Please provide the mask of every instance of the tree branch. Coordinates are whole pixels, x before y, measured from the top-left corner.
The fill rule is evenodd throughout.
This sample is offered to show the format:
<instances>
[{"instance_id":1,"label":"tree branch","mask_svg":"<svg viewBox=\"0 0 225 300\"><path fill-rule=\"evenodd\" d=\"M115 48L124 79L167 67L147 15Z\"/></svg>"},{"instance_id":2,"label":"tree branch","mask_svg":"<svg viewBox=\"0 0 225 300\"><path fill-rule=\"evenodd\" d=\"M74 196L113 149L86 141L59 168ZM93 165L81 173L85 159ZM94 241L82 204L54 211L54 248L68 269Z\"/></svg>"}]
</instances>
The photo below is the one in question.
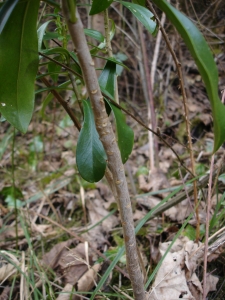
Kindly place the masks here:
<instances>
[{"instance_id":1,"label":"tree branch","mask_svg":"<svg viewBox=\"0 0 225 300\"><path fill-rule=\"evenodd\" d=\"M144 285L138 258L132 211L131 203L126 180L124 169L122 162L120 153L112 127L106 112L104 100L99 86L93 60L92 60L84 33L82 24L78 12L76 14L77 22L72 24L69 20L70 15L66 0L62 0L62 4L63 12L66 19L70 34L74 44L79 62L83 73L83 77L85 82L93 110L95 119L96 127L101 141L107 154L108 160L108 166L112 174L117 194L120 213L126 250L127 266L133 288L134 298L138 300L144 300L145 296Z\"/></svg>"}]
</instances>

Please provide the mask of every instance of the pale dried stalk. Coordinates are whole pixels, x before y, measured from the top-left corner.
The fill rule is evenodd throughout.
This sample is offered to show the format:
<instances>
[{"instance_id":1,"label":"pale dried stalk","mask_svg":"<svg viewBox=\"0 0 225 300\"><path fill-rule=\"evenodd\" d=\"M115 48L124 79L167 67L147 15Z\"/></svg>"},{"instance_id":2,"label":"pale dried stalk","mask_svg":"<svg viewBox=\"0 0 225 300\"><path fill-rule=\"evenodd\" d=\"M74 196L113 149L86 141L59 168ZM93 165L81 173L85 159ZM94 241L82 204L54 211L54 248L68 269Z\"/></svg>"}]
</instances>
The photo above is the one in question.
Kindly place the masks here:
<instances>
[{"instance_id":1,"label":"pale dried stalk","mask_svg":"<svg viewBox=\"0 0 225 300\"><path fill-rule=\"evenodd\" d=\"M207 299L206 298L207 293L207 289L206 285L207 285L206 279L207 275L207 263L208 247L209 231L210 215L211 205L211 201L212 193L211 195L212 188L212 184L214 161L214 155L213 153L211 160L210 170L209 183L208 191L207 204L206 224L205 239L204 259L204 266L203 271L204 269L203 276L203 300Z\"/></svg>"},{"instance_id":2,"label":"pale dried stalk","mask_svg":"<svg viewBox=\"0 0 225 300\"><path fill-rule=\"evenodd\" d=\"M78 12L77 13L77 22L72 24L69 19L69 13L66 0L62 0L62 4L63 12L67 22L71 37L73 41L83 74L83 76L94 113L96 126L101 141L107 154L108 160L108 166L112 174L116 188L122 225L126 250L127 262L127 266L133 288L134 298L140 300L145 300L145 295L144 286L141 271L139 264L137 250L131 204L124 169L114 133L106 112L103 97L100 90L93 61L91 57L84 33L82 24Z\"/></svg>"},{"instance_id":3,"label":"pale dried stalk","mask_svg":"<svg viewBox=\"0 0 225 300\"><path fill-rule=\"evenodd\" d=\"M195 172L195 163L193 150L192 143L189 118L189 113L187 105L187 99L186 92L184 84L183 75L181 65L170 43L166 33L155 10L154 9L153 5L151 4L150 0L146 0L157 21L165 41L170 52L174 60L176 66L179 79L180 83L180 86L184 108L185 121L187 134L188 136L189 151L191 163L191 170L194 176L196 175ZM195 180L193 183L194 191L194 199L196 210L195 208L197 224L196 227L196 238L197 242L199 240L200 230L200 222L198 208L197 188L197 184Z\"/></svg>"}]
</instances>

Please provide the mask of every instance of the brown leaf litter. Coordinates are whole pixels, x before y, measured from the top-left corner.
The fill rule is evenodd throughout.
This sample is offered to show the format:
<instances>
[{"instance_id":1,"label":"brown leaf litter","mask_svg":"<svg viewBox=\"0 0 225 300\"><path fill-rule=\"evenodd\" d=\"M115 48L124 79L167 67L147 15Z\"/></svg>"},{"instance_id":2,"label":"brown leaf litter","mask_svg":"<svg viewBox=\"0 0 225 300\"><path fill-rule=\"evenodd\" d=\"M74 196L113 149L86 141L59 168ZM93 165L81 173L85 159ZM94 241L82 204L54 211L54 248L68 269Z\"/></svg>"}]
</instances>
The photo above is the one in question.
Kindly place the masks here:
<instances>
[{"instance_id":1,"label":"brown leaf litter","mask_svg":"<svg viewBox=\"0 0 225 300\"><path fill-rule=\"evenodd\" d=\"M202 300L203 291L201 283L197 275L197 268L200 262L203 258L203 251L201 251L201 245L189 240L187 237L182 237L177 240L167 254L158 271L154 282L148 295L147 299L156 300L168 300L181 298L185 299ZM211 274L207 274L207 293L216 290L216 285L219 279ZM166 250L170 243L160 243L160 251L162 257L165 254Z\"/></svg>"},{"instance_id":2,"label":"brown leaf litter","mask_svg":"<svg viewBox=\"0 0 225 300\"><path fill-rule=\"evenodd\" d=\"M80 291L85 292L89 291L94 285L97 279L97 274L101 268L101 264L93 264L92 254L90 250L87 246L88 244L81 243L73 248L69 247L75 242L72 238L70 241L62 242L54 246L49 252L45 254L42 261L44 266L48 268L52 268L57 274L58 280L63 283L64 287L62 291L57 299L62 300L70 299L72 292L72 300L78 300L81 298L75 295L75 293Z\"/></svg>"}]
</instances>

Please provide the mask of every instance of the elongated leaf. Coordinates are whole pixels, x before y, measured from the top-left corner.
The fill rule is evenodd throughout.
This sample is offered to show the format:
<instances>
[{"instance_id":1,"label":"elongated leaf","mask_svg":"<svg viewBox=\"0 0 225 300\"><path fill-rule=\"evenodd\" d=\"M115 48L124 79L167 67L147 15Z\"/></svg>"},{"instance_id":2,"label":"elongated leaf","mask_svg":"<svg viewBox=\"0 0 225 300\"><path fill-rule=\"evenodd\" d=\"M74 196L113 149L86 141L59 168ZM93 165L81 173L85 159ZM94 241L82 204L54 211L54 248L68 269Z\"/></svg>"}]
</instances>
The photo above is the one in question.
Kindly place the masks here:
<instances>
[{"instance_id":1,"label":"elongated leaf","mask_svg":"<svg viewBox=\"0 0 225 300\"><path fill-rule=\"evenodd\" d=\"M154 16L149 10L144 7L137 4L132 3L128 2L120 1L123 5L129 9L132 13L143 25L151 34L155 34L154 33L156 29L156 24L152 19Z\"/></svg>"},{"instance_id":2,"label":"elongated leaf","mask_svg":"<svg viewBox=\"0 0 225 300\"><path fill-rule=\"evenodd\" d=\"M60 66L53 62L49 62L48 65L48 70L53 81L56 82L58 81L58 75L61 70L61 66Z\"/></svg>"},{"instance_id":3,"label":"elongated leaf","mask_svg":"<svg viewBox=\"0 0 225 300\"><path fill-rule=\"evenodd\" d=\"M140 5L145 7L146 1L147 0L132 0L133 3Z\"/></svg>"},{"instance_id":4,"label":"elongated leaf","mask_svg":"<svg viewBox=\"0 0 225 300\"><path fill-rule=\"evenodd\" d=\"M98 79L100 87L106 90L114 98L115 87L116 73L116 63L112 61L108 60L105 65L104 69L100 75L99 80Z\"/></svg>"},{"instance_id":5,"label":"elongated leaf","mask_svg":"<svg viewBox=\"0 0 225 300\"><path fill-rule=\"evenodd\" d=\"M56 9L60 9L60 5L54 1L52 0L43 0L43 1L56 8Z\"/></svg>"},{"instance_id":6,"label":"elongated leaf","mask_svg":"<svg viewBox=\"0 0 225 300\"><path fill-rule=\"evenodd\" d=\"M221 102L218 96L218 71L211 52L203 36L200 32L196 27L187 17L177 10L165 0L152 0L161 10L165 12L167 16L176 28L180 34L191 53L191 54L195 61L206 87L207 93L211 103L213 119L214 121L214 134L215 138L214 145L214 153L220 147L225 140L225 106Z\"/></svg>"},{"instance_id":7,"label":"elongated leaf","mask_svg":"<svg viewBox=\"0 0 225 300\"><path fill-rule=\"evenodd\" d=\"M19 0L7 0L3 5L0 10L0 34L1 34L3 30L5 25L9 18L12 12Z\"/></svg>"},{"instance_id":8,"label":"elongated leaf","mask_svg":"<svg viewBox=\"0 0 225 300\"><path fill-rule=\"evenodd\" d=\"M134 137L134 133L132 129L126 124L126 120L125 116L119 108L114 105L109 101L107 101L109 105L113 112L115 118L116 124L116 130L117 134L118 144L120 150L122 161L124 164L126 162L133 149Z\"/></svg>"},{"instance_id":9,"label":"elongated leaf","mask_svg":"<svg viewBox=\"0 0 225 300\"><path fill-rule=\"evenodd\" d=\"M25 133L27 129L32 116L34 104L34 82L38 67L38 47L36 26L39 4L38 0L29 1L23 0L17 4L10 16L0 36L0 83L1 87L0 100L0 111L7 120L9 122L19 130Z\"/></svg>"},{"instance_id":10,"label":"elongated leaf","mask_svg":"<svg viewBox=\"0 0 225 300\"><path fill-rule=\"evenodd\" d=\"M119 60L114 57L105 57L97 55L92 55L93 57L97 57L102 59L105 60L113 62L118 65L128 70L129 71L130 69L125 65L120 61L122 60Z\"/></svg>"},{"instance_id":11,"label":"elongated leaf","mask_svg":"<svg viewBox=\"0 0 225 300\"><path fill-rule=\"evenodd\" d=\"M52 20L50 20L46 22L39 27L37 32L38 38L38 51L41 51L41 49L43 38L45 34L46 29L48 25Z\"/></svg>"},{"instance_id":12,"label":"elongated leaf","mask_svg":"<svg viewBox=\"0 0 225 300\"><path fill-rule=\"evenodd\" d=\"M106 42L105 40L102 42L97 46L92 49L91 48L90 54L91 52L91 55L95 54L100 50L104 49L106 46ZM111 23L110 30L110 41L112 40L115 34L115 31L116 29L114 21L111 18L110 21L110 25Z\"/></svg>"},{"instance_id":13,"label":"elongated leaf","mask_svg":"<svg viewBox=\"0 0 225 300\"><path fill-rule=\"evenodd\" d=\"M68 58L69 58L70 54L69 51L64 48L60 47L56 47L54 48L42 50L42 53L46 55L58 54L63 55Z\"/></svg>"},{"instance_id":14,"label":"elongated leaf","mask_svg":"<svg viewBox=\"0 0 225 300\"><path fill-rule=\"evenodd\" d=\"M121 112L122 111L111 103L112 102L107 101L108 105L109 105L110 109L112 109L114 114L116 125L116 130L118 141L118 145L120 150L122 161L124 164L126 162L128 158L132 151L134 139L134 134L132 129L126 124L126 120L125 115ZM116 65L115 63L111 61L107 61L106 65L99 78L99 84L104 93L107 91L107 93L111 95L112 98L114 98L116 74ZM108 114L111 110L107 110Z\"/></svg>"},{"instance_id":15,"label":"elongated leaf","mask_svg":"<svg viewBox=\"0 0 225 300\"><path fill-rule=\"evenodd\" d=\"M80 132L77 145L76 154L76 158L77 166L81 176L88 182L95 182L99 181L103 177L105 173L107 156L106 155L95 126L94 118L91 106L89 101L83 101L84 119L84 123Z\"/></svg>"},{"instance_id":16,"label":"elongated leaf","mask_svg":"<svg viewBox=\"0 0 225 300\"><path fill-rule=\"evenodd\" d=\"M88 36L89 36L95 39L99 42L104 42L104 37L101 32L97 31L98 30L88 29L84 29L84 33Z\"/></svg>"},{"instance_id":17,"label":"elongated leaf","mask_svg":"<svg viewBox=\"0 0 225 300\"><path fill-rule=\"evenodd\" d=\"M93 0L90 12L89 14L92 15L97 14L103 11L109 7L113 1L114 0Z\"/></svg>"}]
</instances>

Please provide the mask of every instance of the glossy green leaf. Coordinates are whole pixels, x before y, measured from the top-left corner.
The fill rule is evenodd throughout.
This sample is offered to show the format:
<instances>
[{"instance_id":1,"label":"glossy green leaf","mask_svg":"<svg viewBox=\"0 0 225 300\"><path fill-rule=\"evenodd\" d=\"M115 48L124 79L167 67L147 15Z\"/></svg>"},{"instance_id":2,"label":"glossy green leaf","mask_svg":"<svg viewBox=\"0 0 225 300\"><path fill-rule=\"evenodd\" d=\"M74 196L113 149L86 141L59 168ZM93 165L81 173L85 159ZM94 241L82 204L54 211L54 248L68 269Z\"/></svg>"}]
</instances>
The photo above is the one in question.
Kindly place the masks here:
<instances>
[{"instance_id":1,"label":"glossy green leaf","mask_svg":"<svg viewBox=\"0 0 225 300\"><path fill-rule=\"evenodd\" d=\"M106 155L102 144L99 138L95 125L93 112L89 101L83 101L84 121L82 128L79 135L76 152L76 158L77 166L81 176L88 182L95 182L99 181L103 177L105 173L107 156Z\"/></svg>"},{"instance_id":2,"label":"glossy green leaf","mask_svg":"<svg viewBox=\"0 0 225 300\"><path fill-rule=\"evenodd\" d=\"M146 3L146 0L132 0L133 3L140 5L145 7Z\"/></svg>"},{"instance_id":3,"label":"glossy green leaf","mask_svg":"<svg viewBox=\"0 0 225 300\"><path fill-rule=\"evenodd\" d=\"M123 164L127 161L132 151L134 142L134 133L132 129L126 124L126 118L125 116L119 108L114 105L109 101L107 101L109 105L113 112L115 118L116 124L116 130L118 142L118 144L120 151Z\"/></svg>"},{"instance_id":4,"label":"glossy green leaf","mask_svg":"<svg viewBox=\"0 0 225 300\"><path fill-rule=\"evenodd\" d=\"M61 66L56 64L57 63L51 62L49 62L48 65L48 70L53 81L56 82L58 81L58 75L61 69Z\"/></svg>"},{"instance_id":5,"label":"glossy green leaf","mask_svg":"<svg viewBox=\"0 0 225 300\"><path fill-rule=\"evenodd\" d=\"M107 91L114 99L115 85L116 81L116 66L115 62L108 60L105 65L104 69L100 75L99 80L98 79L100 87Z\"/></svg>"},{"instance_id":6,"label":"glossy green leaf","mask_svg":"<svg viewBox=\"0 0 225 300\"><path fill-rule=\"evenodd\" d=\"M45 34L46 29L48 25L52 20L50 20L46 22L39 27L37 31L38 39L38 51L41 51L42 42Z\"/></svg>"},{"instance_id":7,"label":"glossy green leaf","mask_svg":"<svg viewBox=\"0 0 225 300\"><path fill-rule=\"evenodd\" d=\"M137 4L132 3L128 2L120 1L120 3L121 3L130 10L135 17L139 20L148 31L152 34L154 33L156 29L156 24L154 20L152 19L154 16L149 10L144 7Z\"/></svg>"},{"instance_id":8,"label":"glossy green leaf","mask_svg":"<svg viewBox=\"0 0 225 300\"><path fill-rule=\"evenodd\" d=\"M68 50L62 47L56 47L54 48L42 50L42 53L46 55L59 54L65 56L67 58L69 58L70 54Z\"/></svg>"},{"instance_id":9,"label":"glossy green leaf","mask_svg":"<svg viewBox=\"0 0 225 300\"><path fill-rule=\"evenodd\" d=\"M43 40L46 40L57 39L63 36L60 35L56 32L52 32L46 31L43 37Z\"/></svg>"},{"instance_id":10,"label":"glossy green leaf","mask_svg":"<svg viewBox=\"0 0 225 300\"><path fill-rule=\"evenodd\" d=\"M119 60L114 57L105 57L97 55L92 55L93 57L97 57L102 59L105 60L110 61L128 70L129 71L130 69L125 65L120 61L122 60Z\"/></svg>"},{"instance_id":11,"label":"glossy green leaf","mask_svg":"<svg viewBox=\"0 0 225 300\"><path fill-rule=\"evenodd\" d=\"M111 102L107 101L107 102L109 106L112 110L115 118L116 126L116 130L118 141L118 145L120 150L122 161L124 164L126 162L128 158L132 151L134 139L134 134L132 129L126 124L126 120L125 116L120 109L113 105ZM113 98L114 98L115 87L116 79L116 65L115 63L111 61L107 61L106 65L99 78L99 84L102 90L108 94Z\"/></svg>"},{"instance_id":12,"label":"glossy green leaf","mask_svg":"<svg viewBox=\"0 0 225 300\"><path fill-rule=\"evenodd\" d=\"M98 51L104 49L106 47L106 43L105 38L103 42L101 42L97 47L96 45L93 49L92 48L90 52L91 54L92 55L96 54ZM111 18L110 21L110 41L112 40L115 34L116 27L114 22Z\"/></svg>"},{"instance_id":13,"label":"glossy green leaf","mask_svg":"<svg viewBox=\"0 0 225 300\"><path fill-rule=\"evenodd\" d=\"M35 0L31 1L27 0L23 0L18 3L11 14L0 36L0 66L1 64L0 73L1 92L0 95L0 111L7 120L9 122L19 130L25 133L27 129L32 116L34 104L34 82L38 67L38 48L36 24L39 6L39 1Z\"/></svg>"},{"instance_id":14,"label":"glossy green leaf","mask_svg":"<svg viewBox=\"0 0 225 300\"><path fill-rule=\"evenodd\" d=\"M222 145L225 140L225 106L221 102L218 95L218 71L211 52L208 45L200 31L196 27L187 17L177 10L165 0L152 0L161 10L165 12L168 18L176 28L180 34L191 53L191 54L195 61L206 87L207 93L211 103L213 119L214 121L214 153Z\"/></svg>"},{"instance_id":15,"label":"glossy green leaf","mask_svg":"<svg viewBox=\"0 0 225 300\"><path fill-rule=\"evenodd\" d=\"M104 37L101 32L100 32L96 30L90 29L84 29L84 33L88 36L89 36L94 39L98 41L99 42L104 42Z\"/></svg>"},{"instance_id":16,"label":"glossy green leaf","mask_svg":"<svg viewBox=\"0 0 225 300\"><path fill-rule=\"evenodd\" d=\"M18 0L8 0L6 1L5 1L0 10L0 34L1 34L4 28L4 27L8 20L13 10L18 2Z\"/></svg>"},{"instance_id":17,"label":"glossy green leaf","mask_svg":"<svg viewBox=\"0 0 225 300\"><path fill-rule=\"evenodd\" d=\"M103 11L109 7L113 1L114 0L100 0L102 1L97 0L93 0L90 12L89 14L92 15L97 14Z\"/></svg>"},{"instance_id":18,"label":"glossy green leaf","mask_svg":"<svg viewBox=\"0 0 225 300\"><path fill-rule=\"evenodd\" d=\"M47 3L51 6L55 7L56 9L60 9L60 5L54 1L52 0L42 0Z\"/></svg>"}]
</instances>

